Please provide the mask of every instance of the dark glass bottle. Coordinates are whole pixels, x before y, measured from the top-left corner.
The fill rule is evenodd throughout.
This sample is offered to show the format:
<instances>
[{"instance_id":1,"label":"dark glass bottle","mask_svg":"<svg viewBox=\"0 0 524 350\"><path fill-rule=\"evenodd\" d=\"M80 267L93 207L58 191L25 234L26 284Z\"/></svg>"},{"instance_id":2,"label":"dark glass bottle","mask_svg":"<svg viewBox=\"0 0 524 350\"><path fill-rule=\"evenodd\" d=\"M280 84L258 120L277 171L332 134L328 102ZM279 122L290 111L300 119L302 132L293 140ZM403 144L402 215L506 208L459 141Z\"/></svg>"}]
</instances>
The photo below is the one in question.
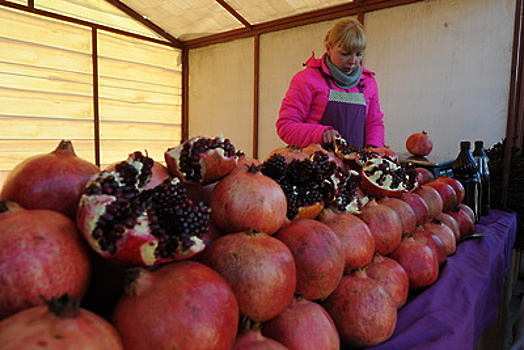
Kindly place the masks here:
<instances>
[{"instance_id":1,"label":"dark glass bottle","mask_svg":"<svg viewBox=\"0 0 524 350\"><path fill-rule=\"evenodd\" d=\"M475 146L472 154L477 164L482 188L480 204L480 211L481 215L488 215L490 208L490 179L489 162L489 158L486 153L483 142L484 141L478 140L474 142Z\"/></svg>"},{"instance_id":2,"label":"dark glass bottle","mask_svg":"<svg viewBox=\"0 0 524 350\"><path fill-rule=\"evenodd\" d=\"M459 153L452 166L453 176L455 178L461 182L465 189L465 196L463 203L469 206L474 211L477 221L480 216L481 181L479 176L477 164L471 152L471 143L468 141L461 141Z\"/></svg>"}]
</instances>

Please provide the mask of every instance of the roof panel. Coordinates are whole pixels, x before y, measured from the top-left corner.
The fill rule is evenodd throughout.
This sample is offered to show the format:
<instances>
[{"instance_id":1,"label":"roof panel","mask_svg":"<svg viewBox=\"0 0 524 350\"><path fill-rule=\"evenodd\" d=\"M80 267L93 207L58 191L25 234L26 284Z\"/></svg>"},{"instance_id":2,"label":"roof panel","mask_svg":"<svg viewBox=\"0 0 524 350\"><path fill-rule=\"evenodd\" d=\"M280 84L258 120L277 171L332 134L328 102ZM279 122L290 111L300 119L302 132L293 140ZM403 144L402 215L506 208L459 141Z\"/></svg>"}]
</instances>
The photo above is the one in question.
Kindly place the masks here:
<instances>
[{"instance_id":1,"label":"roof panel","mask_svg":"<svg viewBox=\"0 0 524 350\"><path fill-rule=\"evenodd\" d=\"M243 27L243 25L231 14L214 0L126 0L122 2L154 23L160 26L170 34L182 40L186 40L235 29Z\"/></svg>"},{"instance_id":2,"label":"roof panel","mask_svg":"<svg viewBox=\"0 0 524 350\"><path fill-rule=\"evenodd\" d=\"M227 3L232 7L248 21L252 24L257 24L313 11L353 2L352 0L267 0L263 1L255 0L227 0Z\"/></svg>"}]
</instances>

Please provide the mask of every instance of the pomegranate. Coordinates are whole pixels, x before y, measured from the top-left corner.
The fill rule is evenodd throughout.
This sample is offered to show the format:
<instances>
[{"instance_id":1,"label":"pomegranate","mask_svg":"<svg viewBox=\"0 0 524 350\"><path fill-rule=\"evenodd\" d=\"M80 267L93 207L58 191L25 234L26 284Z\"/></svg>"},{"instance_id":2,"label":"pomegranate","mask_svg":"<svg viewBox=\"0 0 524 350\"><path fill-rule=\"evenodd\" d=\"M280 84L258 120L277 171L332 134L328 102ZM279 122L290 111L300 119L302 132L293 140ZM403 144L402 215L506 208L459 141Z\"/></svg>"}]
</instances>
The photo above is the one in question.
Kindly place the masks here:
<instances>
[{"instance_id":1,"label":"pomegranate","mask_svg":"<svg viewBox=\"0 0 524 350\"><path fill-rule=\"evenodd\" d=\"M65 294L61 297L48 300L46 305L37 305L21 311L5 319L0 322L0 342L3 350L37 349L81 349L104 350L119 350L124 348L119 335L114 327L107 321L93 312L79 307L78 299Z\"/></svg>"},{"instance_id":2,"label":"pomegranate","mask_svg":"<svg viewBox=\"0 0 524 350\"><path fill-rule=\"evenodd\" d=\"M398 198L388 197L384 197L377 201L378 204L386 205L395 211L399 218L401 223L403 233L412 233L415 231L417 224L417 219L416 215L414 211L410 205L404 201Z\"/></svg>"},{"instance_id":3,"label":"pomegranate","mask_svg":"<svg viewBox=\"0 0 524 350\"><path fill-rule=\"evenodd\" d=\"M256 166L262 165L261 164L261 162L257 159L253 157L250 157L240 152L237 152L238 159L237 160L237 167L232 171L246 171L252 163Z\"/></svg>"},{"instance_id":4,"label":"pomegranate","mask_svg":"<svg viewBox=\"0 0 524 350\"><path fill-rule=\"evenodd\" d=\"M235 148L229 139L213 138L209 138L198 136L181 142L178 146L167 149L164 153L164 157L167 167L171 174L177 177L184 182L195 182L205 184L217 181L233 171L237 166L237 156Z\"/></svg>"},{"instance_id":5,"label":"pomegranate","mask_svg":"<svg viewBox=\"0 0 524 350\"><path fill-rule=\"evenodd\" d=\"M392 161L396 163L400 162L399 161L399 155L388 146L384 146L382 147L365 147L364 150L373 154L377 154L379 158L387 158Z\"/></svg>"},{"instance_id":6,"label":"pomegranate","mask_svg":"<svg viewBox=\"0 0 524 350\"><path fill-rule=\"evenodd\" d=\"M390 255L391 258L395 260L404 268L408 275L410 283L410 289L417 289L431 285L437 280L439 273L439 263L434 251L430 247L414 238L413 235L406 234L404 235L400 244Z\"/></svg>"},{"instance_id":7,"label":"pomegranate","mask_svg":"<svg viewBox=\"0 0 524 350\"><path fill-rule=\"evenodd\" d=\"M186 260L170 263L151 271L141 268L128 269L128 281L125 287L125 293L119 301L112 316L112 322L120 334L126 350L141 349L174 349L195 350L230 349L235 341L239 320L238 305L232 290L216 271L200 263Z\"/></svg>"},{"instance_id":8,"label":"pomegranate","mask_svg":"<svg viewBox=\"0 0 524 350\"><path fill-rule=\"evenodd\" d=\"M215 270L228 282L235 294L239 304L240 314L258 322L264 322L274 317L284 310L292 300L297 284L297 273L293 256L291 251L283 242L272 236L260 231L248 230L225 235L219 238L203 252L201 261Z\"/></svg>"},{"instance_id":9,"label":"pomegranate","mask_svg":"<svg viewBox=\"0 0 524 350\"><path fill-rule=\"evenodd\" d=\"M457 204L461 204L464 199L465 195L465 189L461 182L458 180L454 178L445 176L441 176L436 179L437 181L441 181L447 183L453 187L456 193L456 200Z\"/></svg>"},{"instance_id":10,"label":"pomegranate","mask_svg":"<svg viewBox=\"0 0 524 350\"><path fill-rule=\"evenodd\" d=\"M336 289L322 304L335 323L343 345L354 347L366 347L379 344L389 339L395 330L397 322L397 308L395 302L383 286L377 281L367 276L364 269L356 269L349 275L345 275Z\"/></svg>"},{"instance_id":11,"label":"pomegranate","mask_svg":"<svg viewBox=\"0 0 524 350\"><path fill-rule=\"evenodd\" d=\"M441 221L437 219L433 219L428 221L428 222L424 224L424 228L434 233L440 237L445 244L446 250L446 255L449 256L453 255L456 251L456 243L457 241L452 229Z\"/></svg>"},{"instance_id":12,"label":"pomegranate","mask_svg":"<svg viewBox=\"0 0 524 350\"><path fill-rule=\"evenodd\" d=\"M421 167L416 167L415 169L417 172L417 181L419 186L421 186L429 182L430 181L435 180L435 175L429 169Z\"/></svg>"},{"instance_id":13,"label":"pomegranate","mask_svg":"<svg viewBox=\"0 0 524 350\"><path fill-rule=\"evenodd\" d=\"M470 207L462 203L454 209L448 212L457 222L459 226L460 238L468 236L474 233L475 225L474 217L473 212Z\"/></svg>"},{"instance_id":14,"label":"pomegranate","mask_svg":"<svg viewBox=\"0 0 524 350\"><path fill-rule=\"evenodd\" d=\"M375 201L371 201L362 210L358 217L367 224L374 238L376 251L377 251L383 255L387 255L397 248L400 243L402 236L402 225L398 216L394 210L385 205L379 204Z\"/></svg>"},{"instance_id":15,"label":"pomegranate","mask_svg":"<svg viewBox=\"0 0 524 350\"><path fill-rule=\"evenodd\" d=\"M430 219L438 216L443 210L444 203L438 191L434 188L427 185L417 188L414 193L422 197L426 204L427 204L429 217Z\"/></svg>"},{"instance_id":16,"label":"pomegranate","mask_svg":"<svg viewBox=\"0 0 524 350\"><path fill-rule=\"evenodd\" d=\"M393 299L398 309L404 306L409 295L409 279L407 274L403 267L396 261L386 256L384 256L377 252L371 262L367 265L365 269L367 276L378 281L383 286Z\"/></svg>"},{"instance_id":17,"label":"pomegranate","mask_svg":"<svg viewBox=\"0 0 524 350\"><path fill-rule=\"evenodd\" d=\"M350 168L355 170L360 171L364 163L371 159L375 158L379 158L382 156L380 154L375 152L371 149L360 148L356 146L349 145L345 139L339 137L334 140L334 152L336 156L340 159ZM384 157L387 158L386 154Z\"/></svg>"},{"instance_id":18,"label":"pomegranate","mask_svg":"<svg viewBox=\"0 0 524 350\"><path fill-rule=\"evenodd\" d=\"M429 208L424 199L419 195L411 192L409 193L405 193L399 198L408 203L415 213L417 225L421 225L425 223L429 218Z\"/></svg>"},{"instance_id":19,"label":"pomegranate","mask_svg":"<svg viewBox=\"0 0 524 350\"><path fill-rule=\"evenodd\" d=\"M439 266L442 266L447 260L448 255L447 252L447 248L445 243L440 236L428 230L422 226L419 226L413 235L416 240L424 244L433 250L438 262Z\"/></svg>"},{"instance_id":20,"label":"pomegranate","mask_svg":"<svg viewBox=\"0 0 524 350\"><path fill-rule=\"evenodd\" d=\"M323 307L317 303L306 299L300 296L296 296L288 307L281 313L272 319L263 324L262 331L263 335L277 341L290 349L313 350L340 350L340 338L338 334L337 329L332 319Z\"/></svg>"},{"instance_id":21,"label":"pomegranate","mask_svg":"<svg viewBox=\"0 0 524 350\"><path fill-rule=\"evenodd\" d=\"M275 237L285 243L292 253L295 261L297 278L296 293L301 295L310 300L318 300L326 297L335 289L343 275L346 256L341 241L329 226L319 221L311 219L299 219L293 221L286 225L278 231Z\"/></svg>"},{"instance_id":22,"label":"pomegranate","mask_svg":"<svg viewBox=\"0 0 524 350\"><path fill-rule=\"evenodd\" d=\"M433 141L426 131L414 133L407 137L405 144L407 151L414 155L419 156L426 156L430 154L433 149Z\"/></svg>"},{"instance_id":23,"label":"pomegranate","mask_svg":"<svg viewBox=\"0 0 524 350\"><path fill-rule=\"evenodd\" d=\"M382 197L386 196L393 197L399 197L404 193L414 190L417 186L417 175L414 166L410 163L397 164L385 158L374 158L364 163L361 170L361 187L365 193L371 196L378 197Z\"/></svg>"},{"instance_id":24,"label":"pomegranate","mask_svg":"<svg viewBox=\"0 0 524 350\"><path fill-rule=\"evenodd\" d=\"M363 267L369 263L373 258L375 251L375 243L374 238L369 228L366 223L353 214L344 212L340 213L334 211L330 209L324 209L319 216L318 220L329 226L341 241L345 255L345 274L358 267Z\"/></svg>"},{"instance_id":25,"label":"pomegranate","mask_svg":"<svg viewBox=\"0 0 524 350\"><path fill-rule=\"evenodd\" d=\"M59 144L55 150L50 153L32 156L19 163L8 175L3 185L0 200L13 201L28 209L46 209L60 212L75 220L77 208L82 190L90 177L100 171L97 166L77 156L74 150L72 142L63 140Z\"/></svg>"},{"instance_id":26,"label":"pomegranate","mask_svg":"<svg viewBox=\"0 0 524 350\"><path fill-rule=\"evenodd\" d=\"M319 151L324 153L328 156L330 161L336 163L336 165L346 171L348 171L349 170L346 163L343 160L336 156L336 154L331 150L329 150L325 148L319 143L312 143L306 147L302 149L304 153L306 153L309 157L309 158L315 153Z\"/></svg>"},{"instance_id":27,"label":"pomegranate","mask_svg":"<svg viewBox=\"0 0 524 350\"><path fill-rule=\"evenodd\" d=\"M125 266L151 266L166 262L187 259L205 248L202 238L207 231L210 218L210 209L202 202L195 203L188 198L185 189L178 178L168 179L151 190L143 190L151 176L151 171L154 161L138 152L133 152L127 160L118 164L113 171L103 171L89 181L84 190L79 204L77 224L86 239L94 250L114 264Z\"/></svg>"},{"instance_id":28,"label":"pomegranate","mask_svg":"<svg viewBox=\"0 0 524 350\"><path fill-rule=\"evenodd\" d=\"M308 159L310 155L303 151L302 147L291 145L287 145L285 146L277 148L268 153L264 161L266 161L274 155L277 154L281 156L285 159L287 163L289 163L294 160L303 160Z\"/></svg>"},{"instance_id":29,"label":"pomegranate","mask_svg":"<svg viewBox=\"0 0 524 350\"><path fill-rule=\"evenodd\" d=\"M212 220L222 232L227 233L238 232L252 228L268 234L274 234L286 220L287 206L286 196L278 183L271 178L261 173L259 167L251 165L248 171L231 173L219 182L212 191L210 202Z\"/></svg>"},{"instance_id":30,"label":"pomegranate","mask_svg":"<svg viewBox=\"0 0 524 350\"><path fill-rule=\"evenodd\" d=\"M234 344L231 350L287 350L288 348L282 344L261 334L261 324L257 322L254 322L248 318L243 317L241 321L240 329L238 333Z\"/></svg>"},{"instance_id":31,"label":"pomegranate","mask_svg":"<svg viewBox=\"0 0 524 350\"><path fill-rule=\"evenodd\" d=\"M439 194L441 198L443 203L443 207L442 212L446 213L458 205L456 192L454 188L449 184L442 181L430 181L425 185L435 188Z\"/></svg>"},{"instance_id":32,"label":"pomegranate","mask_svg":"<svg viewBox=\"0 0 524 350\"><path fill-rule=\"evenodd\" d=\"M11 202L0 201L0 269L0 315L0 319L26 308L44 303L42 297L49 299L55 296L67 293L72 296L83 297L88 287L91 273L91 266L87 247L83 241L73 221L63 214L49 210L26 210Z\"/></svg>"},{"instance_id":33,"label":"pomegranate","mask_svg":"<svg viewBox=\"0 0 524 350\"><path fill-rule=\"evenodd\" d=\"M167 179L171 177L170 173L166 166L159 162L154 161L153 165L151 168L151 176L148 182L144 185L143 190L152 189L159 185ZM107 171L114 171L117 165L121 163L121 161L118 161L109 165L102 170Z\"/></svg>"},{"instance_id":34,"label":"pomegranate","mask_svg":"<svg viewBox=\"0 0 524 350\"><path fill-rule=\"evenodd\" d=\"M435 219L437 219L444 223L445 224L452 230L456 240L457 242L460 238L460 227L456 219L448 213L442 213Z\"/></svg>"}]
</instances>

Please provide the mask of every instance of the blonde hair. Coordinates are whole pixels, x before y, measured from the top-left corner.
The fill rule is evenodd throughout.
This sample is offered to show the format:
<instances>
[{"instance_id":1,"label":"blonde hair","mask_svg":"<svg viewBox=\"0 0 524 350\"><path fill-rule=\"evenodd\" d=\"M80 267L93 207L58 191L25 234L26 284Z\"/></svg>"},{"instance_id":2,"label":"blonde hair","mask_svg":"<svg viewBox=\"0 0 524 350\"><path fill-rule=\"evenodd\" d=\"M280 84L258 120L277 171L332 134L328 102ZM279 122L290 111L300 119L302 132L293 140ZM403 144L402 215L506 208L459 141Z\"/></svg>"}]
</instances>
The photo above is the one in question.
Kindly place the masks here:
<instances>
[{"instance_id":1,"label":"blonde hair","mask_svg":"<svg viewBox=\"0 0 524 350\"><path fill-rule=\"evenodd\" d=\"M362 24L357 20L353 18L345 18L337 21L327 33L325 37L324 42L326 49L328 46L335 47L340 46L345 51L364 51L366 47L367 41L366 35Z\"/></svg>"}]
</instances>

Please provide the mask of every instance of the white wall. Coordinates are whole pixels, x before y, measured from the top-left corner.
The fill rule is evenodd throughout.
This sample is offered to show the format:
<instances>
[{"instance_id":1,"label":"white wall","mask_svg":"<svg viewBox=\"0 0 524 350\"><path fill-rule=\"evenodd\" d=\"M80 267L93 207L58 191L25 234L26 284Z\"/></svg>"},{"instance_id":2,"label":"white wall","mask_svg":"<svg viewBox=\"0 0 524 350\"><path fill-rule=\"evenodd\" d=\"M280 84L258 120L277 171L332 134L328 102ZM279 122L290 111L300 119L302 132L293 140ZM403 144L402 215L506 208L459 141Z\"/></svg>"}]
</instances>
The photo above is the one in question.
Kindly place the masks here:
<instances>
[{"instance_id":1,"label":"white wall","mask_svg":"<svg viewBox=\"0 0 524 350\"><path fill-rule=\"evenodd\" d=\"M365 25L369 40L364 63L366 67L376 72L381 92L382 107L385 114L387 144L396 152L404 152L404 141L410 133L426 130L435 140L434 156L453 157L457 154L459 141L483 139L488 147L501 140L505 134L510 72L515 0L430 0L369 13L365 17ZM199 134L212 136L220 131L248 153L251 149L253 78L253 39L245 39L190 51L189 126L190 136ZM273 149L283 145L276 134L274 127L281 101L292 75L302 68L302 64L315 50L317 57L323 53L323 36L333 21L329 21L263 35L260 39L259 141L258 148L260 160Z\"/></svg>"}]
</instances>

